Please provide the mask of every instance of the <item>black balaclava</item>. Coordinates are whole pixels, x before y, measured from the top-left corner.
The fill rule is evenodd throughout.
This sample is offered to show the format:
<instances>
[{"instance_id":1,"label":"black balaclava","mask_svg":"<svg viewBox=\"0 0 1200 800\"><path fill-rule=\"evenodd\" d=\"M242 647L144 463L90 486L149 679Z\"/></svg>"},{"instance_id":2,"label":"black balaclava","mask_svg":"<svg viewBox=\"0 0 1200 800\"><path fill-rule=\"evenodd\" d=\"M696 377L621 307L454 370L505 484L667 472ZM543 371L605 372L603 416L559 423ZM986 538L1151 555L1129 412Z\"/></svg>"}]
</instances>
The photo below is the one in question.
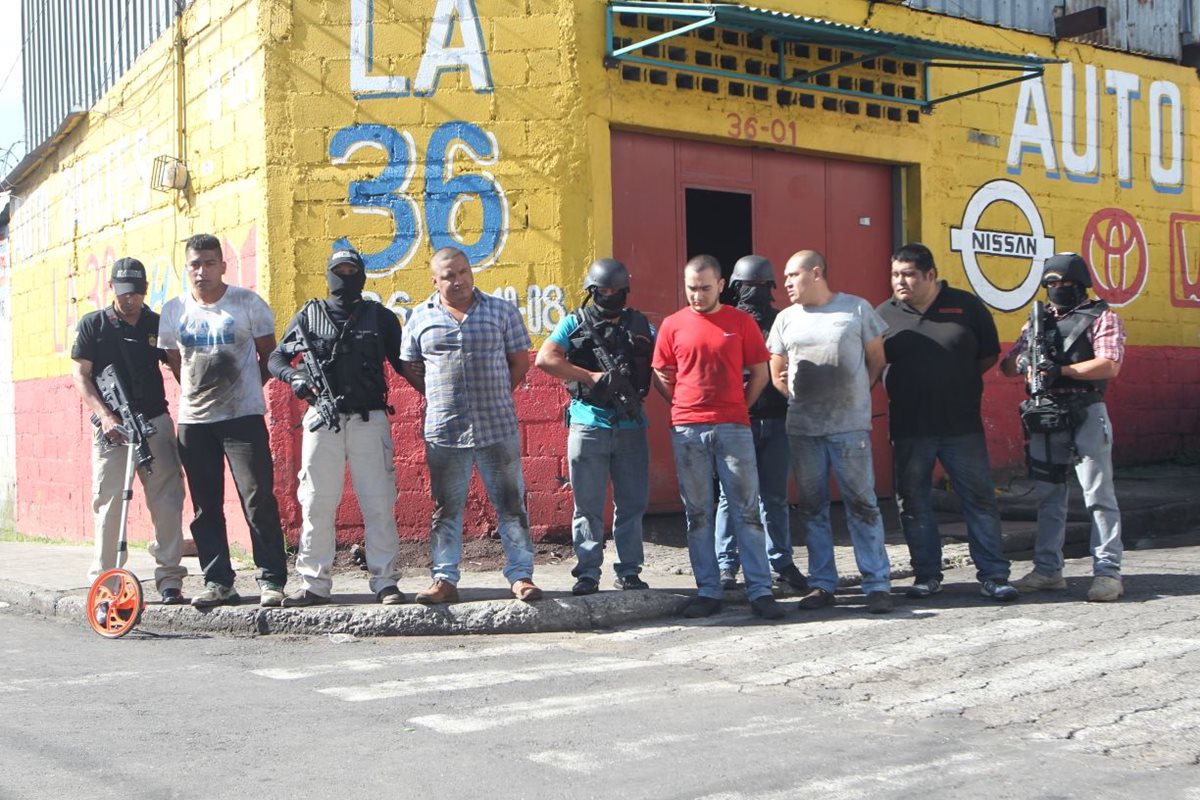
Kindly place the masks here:
<instances>
[{"instance_id":1,"label":"black balaclava","mask_svg":"<svg viewBox=\"0 0 1200 800\"><path fill-rule=\"evenodd\" d=\"M1072 310L1087 300L1087 290L1079 285L1067 286L1047 287L1047 294L1051 304L1061 311Z\"/></svg>"},{"instance_id":2,"label":"black balaclava","mask_svg":"<svg viewBox=\"0 0 1200 800\"><path fill-rule=\"evenodd\" d=\"M364 265L361 257L355 250L340 250L333 253L329 260L326 276L329 290L329 297L326 302L333 316L345 319L354 305L361 301L366 279ZM341 275L334 271L335 267L343 264L351 264L357 268L356 272L348 275Z\"/></svg>"},{"instance_id":3,"label":"black balaclava","mask_svg":"<svg viewBox=\"0 0 1200 800\"><path fill-rule=\"evenodd\" d=\"M592 300L595 304L605 316L617 316L625 308L628 292L628 288L622 289L610 295L603 295L597 289L593 288L589 290Z\"/></svg>"},{"instance_id":4,"label":"black balaclava","mask_svg":"<svg viewBox=\"0 0 1200 800\"><path fill-rule=\"evenodd\" d=\"M1070 311L1088 300L1087 288L1092 285L1092 279L1086 263L1082 257L1073 253L1060 253L1052 256L1046 260L1043 271L1042 282L1046 289L1049 300L1059 311ZM1050 287L1045 284L1058 281L1071 281L1074 286L1060 286Z\"/></svg>"},{"instance_id":5,"label":"black balaclava","mask_svg":"<svg viewBox=\"0 0 1200 800\"><path fill-rule=\"evenodd\" d=\"M739 281L736 288L737 300L736 305L738 309L748 313L761 323L771 313L772 287L769 283L753 284Z\"/></svg>"}]
</instances>

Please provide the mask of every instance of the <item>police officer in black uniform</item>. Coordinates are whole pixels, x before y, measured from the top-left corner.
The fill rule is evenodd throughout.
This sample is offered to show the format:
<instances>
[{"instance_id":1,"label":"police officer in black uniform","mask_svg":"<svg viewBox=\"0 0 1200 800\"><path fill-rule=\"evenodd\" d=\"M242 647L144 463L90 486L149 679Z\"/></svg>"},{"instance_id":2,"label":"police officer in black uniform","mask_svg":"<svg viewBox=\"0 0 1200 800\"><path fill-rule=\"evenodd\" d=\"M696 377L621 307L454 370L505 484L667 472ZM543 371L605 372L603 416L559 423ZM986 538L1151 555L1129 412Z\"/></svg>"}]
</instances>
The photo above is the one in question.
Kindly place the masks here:
<instances>
[{"instance_id":1,"label":"police officer in black uniform","mask_svg":"<svg viewBox=\"0 0 1200 800\"><path fill-rule=\"evenodd\" d=\"M345 466L349 463L352 483L363 516L366 559L371 589L382 604L399 604L407 599L397 586L399 544L394 512L397 495L394 467L384 360L400 375L401 326L394 313L379 303L362 297L366 276L362 256L352 249L334 251L327 264L328 298L308 301L290 322L268 365L273 376L289 385L296 396L313 404L305 414L298 496L303 520L296 566L303 585L284 599L283 606L305 606L329 602L332 588L331 571L335 553L335 515L343 490ZM323 423L316 402L321 384L328 381L327 393L337 412L330 423ZM313 362L304 363L305 338L311 347L319 375L313 375ZM299 357L300 369L292 366Z\"/></svg>"},{"instance_id":2,"label":"police officer in black uniform","mask_svg":"<svg viewBox=\"0 0 1200 800\"><path fill-rule=\"evenodd\" d=\"M617 554L615 587L624 590L649 588L639 576L643 561L642 519L649 501L649 452L643 401L652 383L651 361L655 332L644 315L626 305L631 280L624 263L604 257L590 265L583 285L587 295L580 309L564 317L539 350L535 364L545 372L566 381L571 398L569 409L568 461L574 499L573 540L577 561L573 594L584 595L598 591L603 555L604 530L603 515L607 483L611 480L614 505L613 537Z\"/></svg>"},{"instance_id":3,"label":"police officer in black uniform","mask_svg":"<svg viewBox=\"0 0 1200 800\"><path fill-rule=\"evenodd\" d=\"M768 538L768 559L779 581L802 593L808 590L807 579L794 564L787 497L790 456L786 430L787 398L769 383L749 411L756 454L760 496L760 517ZM778 313L771 303L775 284L772 264L767 258L753 254L742 257L736 262L730 278L730 290L737 308L754 317L766 339ZM715 525L716 550L723 588L735 588L740 561L727 502L722 491L718 504Z\"/></svg>"}]
</instances>

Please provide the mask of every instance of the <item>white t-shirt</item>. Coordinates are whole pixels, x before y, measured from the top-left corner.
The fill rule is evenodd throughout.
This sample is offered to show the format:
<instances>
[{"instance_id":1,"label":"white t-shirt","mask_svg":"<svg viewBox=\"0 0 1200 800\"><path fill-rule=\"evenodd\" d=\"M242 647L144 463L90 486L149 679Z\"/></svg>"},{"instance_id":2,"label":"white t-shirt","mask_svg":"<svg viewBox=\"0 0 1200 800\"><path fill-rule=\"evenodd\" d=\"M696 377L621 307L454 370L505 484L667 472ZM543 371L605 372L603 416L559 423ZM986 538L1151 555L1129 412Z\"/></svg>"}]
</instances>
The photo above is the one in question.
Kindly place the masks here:
<instances>
[{"instance_id":1,"label":"white t-shirt","mask_svg":"<svg viewBox=\"0 0 1200 800\"><path fill-rule=\"evenodd\" d=\"M838 293L824 306L793 305L781 311L776 318L767 341L769 352L787 357L787 376L790 393L786 427L791 435L820 436L871 429L871 396L864 346L881 335L888 328L869 303L858 297L844 293Z\"/></svg>"},{"instance_id":2,"label":"white t-shirt","mask_svg":"<svg viewBox=\"0 0 1200 800\"><path fill-rule=\"evenodd\" d=\"M158 347L181 352L180 380L181 386L178 422L185 424L210 423L251 415L264 415L266 410L254 338L274 333L274 314L264 300L252 291L236 286L227 286L225 293L217 302L210 305L199 303L190 292L167 301L161 312Z\"/></svg>"}]
</instances>

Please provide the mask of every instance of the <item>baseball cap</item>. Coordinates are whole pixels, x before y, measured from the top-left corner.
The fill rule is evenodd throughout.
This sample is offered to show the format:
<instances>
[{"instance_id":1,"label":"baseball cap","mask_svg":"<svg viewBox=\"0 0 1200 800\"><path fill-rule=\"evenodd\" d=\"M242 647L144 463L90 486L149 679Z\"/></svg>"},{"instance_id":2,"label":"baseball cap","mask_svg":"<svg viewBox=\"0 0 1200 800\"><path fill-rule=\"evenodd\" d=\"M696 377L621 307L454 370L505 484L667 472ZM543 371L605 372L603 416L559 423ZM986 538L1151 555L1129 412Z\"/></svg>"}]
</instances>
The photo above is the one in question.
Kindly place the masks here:
<instances>
[{"instance_id":1,"label":"baseball cap","mask_svg":"<svg viewBox=\"0 0 1200 800\"><path fill-rule=\"evenodd\" d=\"M333 252L330 257L326 269L331 270L339 264L347 263L355 266L360 270L365 271L365 265L362 256L356 251L352 249L340 249Z\"/></svg>"},{"instance_id":2,"label":"baseball cap","mask_svg":"<svg viewBox=\"0 0 1200 800\"><path fill-rule=\"evenodd\" d=\"M146 271L144 265L135 258L125 257L114 262L110 278L113 290L116 295L122 295L131 293L146 294L148 286Z\"/></svg>"}]
</instances>

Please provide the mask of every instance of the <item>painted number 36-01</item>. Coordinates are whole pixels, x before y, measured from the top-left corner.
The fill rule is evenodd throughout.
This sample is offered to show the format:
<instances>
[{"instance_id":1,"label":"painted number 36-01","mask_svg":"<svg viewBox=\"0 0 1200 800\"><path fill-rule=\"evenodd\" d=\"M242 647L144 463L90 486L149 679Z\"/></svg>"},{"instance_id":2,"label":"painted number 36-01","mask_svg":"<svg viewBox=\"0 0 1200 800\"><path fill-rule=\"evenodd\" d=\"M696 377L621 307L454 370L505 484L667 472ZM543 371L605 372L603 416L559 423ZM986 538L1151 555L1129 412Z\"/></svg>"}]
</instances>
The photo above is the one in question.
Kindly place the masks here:
<instances>
[{"instance_id":1,"label":"painted number 36-01","mask_svg":"<svg viewBox=\"0 0 1200 800\"><path fill-rule=\"evenodd\" d=\"M387 165L373 178L350 182L347 198L355 213L391 216L395 228L393 239L383 250L363 253L368 273L376 278L391 273L409 263L427 230L433 250L452 245L465 253L473 267L479 269L494 263L504 246L508 228L508 204L503 190L492 174L480 169L477 173L455 174L455 159L461 150L477 167L495 164L500 152L494 136L472 123L457 120L440 125L429 138L424 165L423 210L410 190L417 160L412 134L379 124L352 125L338 131L330 141L329 151L333 164L346 164L363 147L384 151ZM456 227L463 204L479 203L480 232L473 241L464 241ZM334 244L339 248L354 246L345 236Z\"/></svg>"}]
</instances>

